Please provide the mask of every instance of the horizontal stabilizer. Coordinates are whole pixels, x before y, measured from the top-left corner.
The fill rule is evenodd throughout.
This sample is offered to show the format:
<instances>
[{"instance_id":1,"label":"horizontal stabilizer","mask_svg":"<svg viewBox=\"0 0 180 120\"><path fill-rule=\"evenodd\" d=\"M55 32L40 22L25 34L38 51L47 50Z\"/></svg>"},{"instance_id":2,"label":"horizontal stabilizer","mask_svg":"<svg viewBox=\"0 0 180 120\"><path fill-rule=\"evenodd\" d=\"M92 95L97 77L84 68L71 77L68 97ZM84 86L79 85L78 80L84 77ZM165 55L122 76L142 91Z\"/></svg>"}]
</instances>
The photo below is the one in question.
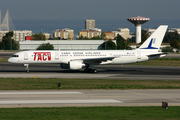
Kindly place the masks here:
<instances>
[{"instance_id":1,"label":"horizontal stabilizer","mask_svg":"<svg viewBox=\"0 0 180 120\"><path fill-rule=\"evenodd\" d=\"M159 53L155 54L146 55L149 57L154 57L160 55L158 56L163 55L167 55L169 53Z\"/></svg>"}]
</instances>

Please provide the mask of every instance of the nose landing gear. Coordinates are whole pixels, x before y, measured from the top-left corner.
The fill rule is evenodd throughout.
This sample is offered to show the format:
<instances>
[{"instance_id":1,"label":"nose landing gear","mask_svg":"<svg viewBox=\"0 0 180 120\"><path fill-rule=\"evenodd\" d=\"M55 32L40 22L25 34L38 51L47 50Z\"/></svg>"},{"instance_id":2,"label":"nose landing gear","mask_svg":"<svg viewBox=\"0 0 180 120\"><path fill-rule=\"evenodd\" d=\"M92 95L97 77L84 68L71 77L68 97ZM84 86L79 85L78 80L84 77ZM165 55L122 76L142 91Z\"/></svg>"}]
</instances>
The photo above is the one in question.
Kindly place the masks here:
<instances>
[{"instance_id":1,"label":"nose landing gear","mask_svg":"<svg viewBox=\"0 0 180 120\"><path fill-rule=\"evenodd\" d=\"M28 74L29 72L29 64L24 64L25 69Z\"/></svg>"}]
</instances>

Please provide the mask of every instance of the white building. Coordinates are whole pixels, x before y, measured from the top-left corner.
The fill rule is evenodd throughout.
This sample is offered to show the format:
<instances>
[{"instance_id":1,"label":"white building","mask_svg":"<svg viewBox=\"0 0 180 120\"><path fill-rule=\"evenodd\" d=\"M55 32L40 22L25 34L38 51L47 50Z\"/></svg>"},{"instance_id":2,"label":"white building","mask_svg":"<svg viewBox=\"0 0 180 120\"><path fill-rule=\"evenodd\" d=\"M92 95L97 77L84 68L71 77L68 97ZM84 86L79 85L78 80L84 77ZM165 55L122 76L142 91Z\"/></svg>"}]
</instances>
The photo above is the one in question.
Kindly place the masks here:
<instances>
[{"instance_id":1,"label":"white building","mask_svg":"<svg viewBox=\"0 0 180 120\"><path fill-rule=\"evenodd\" d=\"M60 37L60 39L66 39L67 41L67 39L71 40L74 39L74 30L67 28L60 30L59 29L55 31L53 31L53 38L57 38Z\"/></svg>"},{"instance_id":2,"label":"white building","mask_svg":"<svg viewBox=\"0 0 180 120\"><path fill-rule=\"evenodd\" d=\"M156 29L148 28L146 28L142 30L148 31L147 32L147 34L150 35L156 31Z\"/></svg>"},{"instance_id":3,"label":"white building","mask_svg":"<svg viewBox=\"0 0 180 120\"><path fill-rule=\"evenodd\" d=\"M15 30L14 32L13 30L14 34L13 39L16 41L21 41L25 40L25 37L28 36L32 36L32 31L30 30L21 30L23 31L19 30Z\"/></svg>"},{"instance_id":4,"label":"white building","mask_svg":"<svg viewBox=\"0 0 180 120\"><path fill-rule=\"evenodd\" d=\"M35 40L37 41L25 41L19 42L19 49L22 50L34 50L38 48L40 44L41 45L43 42L44 44L48 43L52 44L54 47L54 49L59 50L94 50L101 49L102 46L101 46L104 42L104 40L53 40L39 41ZM116 44L116 43L115 39L113 42Z\"/></svg>"},{"instance_id":5,"label":"white building","mask_svg":"<svg viewBox=\"0 0 180 120\"><path fill-rule=\"evenodd\" d=\"M118 34L121 35L126 41L129 37L130 39L130 30L127 28L116 28L116 31L112 31L114 34L114 38L117 37Z\"/></svg>"},{"instance_id":6,"label":"white building","mask_svg":"<svg viewBox=\"0 0 180 120\"><path fill-rule=\"evenodd\" d=\"M21 41L25 40L25 37L28 36L32 36L32 31L30 30L14 30L13 32L14 34L12 39L14 39L16 41ZM10 32L8 31L0 31L0 40L1 42L4 35L5 37L6 33Z\"/></svg>"},{"instance_id":7,"label":"white building","mask_svg":"<svg viewBox=\"0 0 180 120\"><path fill-rule=\"evenodd\" d=\"M178 32L176 33L180 34L180 28L171 28L167 30L169 31L167 32Z\"/></svg>"},{"instance_id":8,"label":"white building","mask_svg":"<svg viewBox=\"0 0 180 120\"><path fill-rule=\"evenodd\" d=\"M50 38L50 34L48 33L42 33L44 34L46 39L49 39Z\"/></svg>"},{"instance_id":9,"label":"white building","mask_svg":"<svg viewBox=\"0 0 180 120\"><path fill-rule=\"evenodd\" d=\"M102 32L102 29L96 28L93 28L89 29L90 32L92 30Z\"/></svg>"}]
</instances>

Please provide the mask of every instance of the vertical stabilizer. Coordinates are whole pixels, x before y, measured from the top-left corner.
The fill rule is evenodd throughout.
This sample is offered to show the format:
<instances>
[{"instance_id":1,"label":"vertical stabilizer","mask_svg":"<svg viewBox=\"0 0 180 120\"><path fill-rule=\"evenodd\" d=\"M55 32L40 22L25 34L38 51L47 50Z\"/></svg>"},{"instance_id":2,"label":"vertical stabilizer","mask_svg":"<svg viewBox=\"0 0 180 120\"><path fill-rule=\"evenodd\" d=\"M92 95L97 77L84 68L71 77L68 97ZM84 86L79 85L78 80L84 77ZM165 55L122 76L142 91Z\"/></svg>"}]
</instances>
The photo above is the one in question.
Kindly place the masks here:
<instances>
[{"instance_id":1,"label":"vertical stabilizer","mask_svg":"<svg viewBox=\"0 0 180 120\"><path fill-rule=\"evenodd\" d=\"M158 52L159 49L163 40L164 36L168 26L166 25L163 25L159 26L155 32L137 49L142 50L154 51Z\"/></svg>"}]
</instances>

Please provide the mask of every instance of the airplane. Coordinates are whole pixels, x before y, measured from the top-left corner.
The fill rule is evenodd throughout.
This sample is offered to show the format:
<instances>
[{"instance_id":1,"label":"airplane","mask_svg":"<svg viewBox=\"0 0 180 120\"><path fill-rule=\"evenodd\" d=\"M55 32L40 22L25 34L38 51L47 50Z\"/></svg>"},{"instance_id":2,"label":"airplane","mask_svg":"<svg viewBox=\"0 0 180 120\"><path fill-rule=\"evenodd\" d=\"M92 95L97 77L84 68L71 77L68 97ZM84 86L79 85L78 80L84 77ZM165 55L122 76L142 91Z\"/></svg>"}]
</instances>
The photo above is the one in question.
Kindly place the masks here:
<instances>
[{"instance_id":1,"label":"airplane","mask_svg":"<svg viewBox=\"0 0 180 120\"><path fill-rule=\"evenodd\" d=\"M136 63L159 58L166 56L166 53L160 52L158 52L163 39L168 26L166 25L160 25L154 33L138 48L134 50L48 50L28 51L23 51L13 54L8 60L8 62L13 63L24 64L26 71L29 72L29 64L40 63L53 63L60 64L61 69L80 70L84 68L85 68L84 71L87 72L91 72L96 73L97 71L94 67L94 65L120 64L121 65L123 64Z\"/></svg>"}]
</instances>

